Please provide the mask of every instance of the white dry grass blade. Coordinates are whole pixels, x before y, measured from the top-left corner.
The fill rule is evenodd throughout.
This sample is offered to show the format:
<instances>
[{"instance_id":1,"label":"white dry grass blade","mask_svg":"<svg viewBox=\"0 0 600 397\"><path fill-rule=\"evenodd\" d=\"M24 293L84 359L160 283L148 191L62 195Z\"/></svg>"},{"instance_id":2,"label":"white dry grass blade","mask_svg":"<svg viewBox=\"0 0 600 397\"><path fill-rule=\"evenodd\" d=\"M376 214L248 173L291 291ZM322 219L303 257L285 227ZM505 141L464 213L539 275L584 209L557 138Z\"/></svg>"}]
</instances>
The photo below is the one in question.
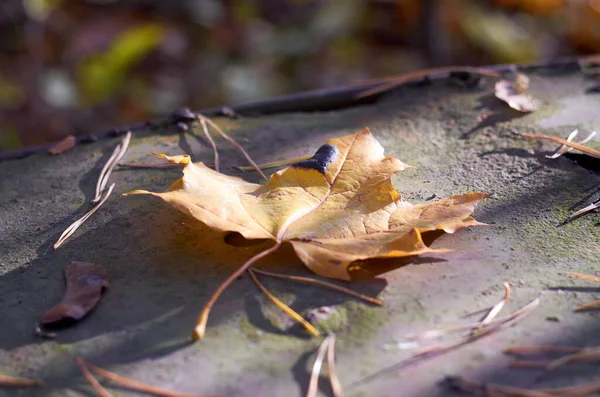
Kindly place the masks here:
<instances>
[{"instance_id":1,"label":"white dry grass blade","mask_svg":"<svg viewBox=\"0 0 600 397\"><path fill-rule=\"evenodd\" d=\"M333 335L330 335L324 339L319 347L312 370L306 397L316 397L317 393L318 380L324 358L327 351L328 346L331 342Z\"/></svg>"},{"instance_id":2,"label":"white dry grass blade","mask_svg":"<svg viewBox=\"0 0 600 397\"><path fill-rule=\"evenodd\" d=\"M129 130L119 145L116 146L113 152L108 160L102 169L100 174L96 185L95 196L91 201L93 205L97 203L101 200L102 193L105 189L112 171L122 158L126 152L131 138L131 132Z\"/></svg>"},{"instance_id":3,"label":"white dry grass blade","mask_svg":"<svg viewBox=\"0 0 600 397\"><path fill-rule=\"evenodd\" d=\"M86 214L77 220L68 227L65 230L61 235L53 247L55 250L61 246L86 220L90 217L104 204L111 194L115 186L114 182L108 189L104 191L102 196L100 202L89 210Z\"/></svg>"},{"instance_id":4,"label":"white dry grass blade","mask_svg":"<svg viewBox=\"0 0 600 397\"><path fill-rule=\"evenodd\" d=\"M335 345L336 339L335 334L332 334L330 342L328 346L327 355L328 372L329 372L330 381L334 397L343 397L343 390L340 382L339 381L335 367Z\"/></svg>"}]
</instances>

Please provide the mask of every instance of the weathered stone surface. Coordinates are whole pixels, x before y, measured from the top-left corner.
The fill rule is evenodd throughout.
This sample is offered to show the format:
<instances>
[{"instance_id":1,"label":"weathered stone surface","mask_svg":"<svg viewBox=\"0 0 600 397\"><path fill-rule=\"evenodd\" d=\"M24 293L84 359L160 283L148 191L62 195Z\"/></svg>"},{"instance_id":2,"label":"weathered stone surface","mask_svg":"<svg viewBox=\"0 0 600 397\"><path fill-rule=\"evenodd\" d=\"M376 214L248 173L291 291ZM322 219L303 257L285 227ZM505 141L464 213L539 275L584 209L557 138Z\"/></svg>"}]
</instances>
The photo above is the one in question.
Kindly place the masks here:
<instances>
[{"instance_id":1,"label":"weathered stone surface","mask_svg":"<svg viewBox=\"0 0 600 397\"><path fill-rule=\"evenodd\" d=\"M453 253L423 259L370 280L353 283L352 288L385 299L385 306L377 309L336 293L304 285L264 278L265 285L299 311L335 304L344 321L334 325L338 332L338 372L348 396L453 396L437 383L449 374L528 387L564 386L597 379L597 372L565 370L539 377L537 372L509 369L501 350L514 344L600 345L599 312L572 313L577 305L600 298L598 284L570 278L568 272L598 273L600 248L597 215L593 214L563 226L557 226L570 213L597 197L600 178L567 159L547 160L543 155L555 147L514 137L510 129L537 131L564 137L575 127L585 131L600 129L600 96L584 93L588 83L576 69L540 70L531 73L531 92L544 101L543 109L531 114L516 114L492 96L493 81L469 90L439 79L430 85L405 87L372 105L318 113L292 113L220 121L259 163L311 153L330 137L351 133L367 125L390 154L418 168L402 172L395 180L396 187L411 203L475 190L495 193L476 210L476 218L491 225L440 237L434 246L453 248ZM60 388L41 391L0 389L0 396L66 396L65 387L86 387L73 359L79 356L129 377L175 390L229 396L304 396L318 339L308 339L296 325L285 331L286 322L246 277L234 283L213 308L205 341L192 344L188 335L206 298L237 266L266 245L223 249L222 237L149 196L124 197L120 194L136 188L162 190L179 177L180 170L116 170L110 179L117 184L112 198L62 247L53 253L50 248L64 228L86 211L99 171L119 139L106 140L76 148L62 155L51 157L43 153L0 165L0 373L44 379ZM542 293L542 305L518 326L437 358L366 381L366 377L401 360L411 352L393 347L408 333L457 323L463 316L489 307L503 295L503 280L513 285L513 296L505 311L515 310ZM111 286L96 310L76 326L60 331L57 340L41 340L32 335L35 323L45 311L62 297L64 267L72 260L100 263L108 269ZM212 161L212 154L198 130L182 133L174 129L160 134L136 133L125 161L154 161L149 152L192 153L194 160ZM260 262L271 270L309 275L289 248ZM231 167L242 163L243 158L220 139L223 172L236 173ZM324 378L322 393L330 393ZM483 113L495 112L483 120Z\"/></svg>"}]
</instances>

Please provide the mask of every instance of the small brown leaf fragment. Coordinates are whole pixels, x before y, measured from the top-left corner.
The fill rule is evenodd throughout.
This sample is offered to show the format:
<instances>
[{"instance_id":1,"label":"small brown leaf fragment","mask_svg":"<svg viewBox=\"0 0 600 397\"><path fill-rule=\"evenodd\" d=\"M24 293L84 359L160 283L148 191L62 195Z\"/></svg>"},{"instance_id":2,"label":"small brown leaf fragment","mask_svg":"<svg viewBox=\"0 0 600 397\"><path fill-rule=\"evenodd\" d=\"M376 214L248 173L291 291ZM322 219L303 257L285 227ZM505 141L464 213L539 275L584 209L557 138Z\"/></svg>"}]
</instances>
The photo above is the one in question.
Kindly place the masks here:
<instances>
[{"instance_id":1,"label":"small brown leaf fragment","mask_svg":"<svg viewBox=\"0 0 600 397\"><path fill-rule=\"evenodd\" d=\"M506 80L501 80L496 83L495 88L495 96L499 99L505 102L512 108L521 112L531 112L536 110L541 106L541 102L530 95L526 93L529 86L529 78L522 74L518 74L514 83Z\"/></svg>"},{"instance_id":2,"label":"small brown leaf fragment","mask_svg":"<svg viewBox=\"0 0 600 397\"><path fill-rule=\"evenodd\" d=\"M69 135L49 149L48 152L51 155L58 155L63 153L71 149L75 146L76 142L76 140L74 136L73 135Z\"/></svg>"},{"instance_id":3,"label":"small brown leaf fragment","mask_svg":"<svg viewBox=\"0 0 600 397\"><path fill-rule=\"evenodd\" d=\"M95 307L101 296L103 289L109 286L106 269L103 266L85 262L73 261L67 267L65 271L67 286L65 293L60 303L47 311L40 320L40 324L45 325L53 325L66 320L79 320Z\"/></svg>"},{"instance_id":4,"label":"small brown leaf fragment","mask_svg":"<svg viewBox=\"0 0 600 397\"><path fill-rule=\"evenodd\" d=\"M0 386L15 387L38 387L46 385L43 381L20 378L1 374L0 374Z\"/></svg>"}]
</instances>

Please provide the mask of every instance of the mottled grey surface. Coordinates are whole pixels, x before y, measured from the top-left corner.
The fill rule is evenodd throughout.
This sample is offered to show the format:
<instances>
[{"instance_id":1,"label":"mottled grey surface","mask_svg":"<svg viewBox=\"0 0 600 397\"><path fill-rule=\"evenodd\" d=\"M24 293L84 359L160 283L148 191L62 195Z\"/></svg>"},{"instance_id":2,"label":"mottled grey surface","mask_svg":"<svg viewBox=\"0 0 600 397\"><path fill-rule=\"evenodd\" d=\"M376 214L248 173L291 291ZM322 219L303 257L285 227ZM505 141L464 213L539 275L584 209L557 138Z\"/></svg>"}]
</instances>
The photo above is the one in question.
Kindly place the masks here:
<instances>
[{"instance_id":1,"label":"mottled grey surface","mask_svg":"<svg viewBox=\"0 0 600 397\"><path fill-rule=\"evenodd\" d=\"M559 227L568 214L597 198L600 178L565 158L552 161L543 158L555 145L517 139L509 130L538 131L563 137L576 127L585 133L600 128L599 95L583 93L589 84L577 70L540 70L531 75L531 91L545 102L542 110L526 115L514 113L491 95L493 81L469 90L443 80L428 86L402 88L376 104L332 112L281 115L220 121L259 163L310 154L328 138L348 134L368 125L389 154L417 167L398 174L394 183L407 200L417 203L473 190L494 193L475 211L476 218L491 225L440 237L433 246L452 248L452 253L427 257L402 267L400 262L377 263L375 269L393 269L373 279L350 284L353 289L385 299L384 308L371 307L340 294L305 285L264 278L270 290L301 312L325 305L339 305L337 317L322 325L338 333L337 366L347 396L455 396L438 384L446 375L463 375L475 380L502 382L525 387L564 386L599 379L598 365L575 365L548 374L535 370L510 370L502 349L517 344L600 345L600 312L572 313L576 306L600 297L600 285L568 276L569 270L598 275L600 243L596 213ZM0 389L0 396L72 396L92 394L73 361L78 356L129 377L175 390L227 396L304 396L318 338L311 339L297 326L288 327L290 321L268 302L247 277L235 282L213 308L205 340L191 344L189 335L202 305L217 286L246 259L268 246L227 247L222 237L149 196L124 197L120 194L136 188L161 190L180 177L179 169L159 170L128 169L115 171L110 180L116 183L115 194L64 246L53 252L50 248L66 226L86 212L99 171L119 140L114 139L80 147L55 158L42 154L0 165L0 373L48 380L55 388L36 391ZM503 313L509 313L542 294L541 307L515 327L437 358L371 379L366 377L407 357L412 351L397 348L408 333L472 321L478 316L463 317L489 307L502 297L504 280L513 285L513 295ZM60 299L63 289L63 269L72 259L106 265L112 285L95 311L77 325L59 332L57 340L42 340L33 335L34 325L44 311ZM137 134L124 161L152 162L151 151L173 154L191 152L195 160L212 161L212 154L200 134L165 131L161 134ZM264 268L289 273L310 275L288 248L260 262ZM244 158L219 139L224 173L238 173L230 167L241 164ZM322 395L332 395L325 376L321 382ZM114 395L133 395L113 387ZM258 181L253 173L244 176Z\"/></svg>"}]
</instances>

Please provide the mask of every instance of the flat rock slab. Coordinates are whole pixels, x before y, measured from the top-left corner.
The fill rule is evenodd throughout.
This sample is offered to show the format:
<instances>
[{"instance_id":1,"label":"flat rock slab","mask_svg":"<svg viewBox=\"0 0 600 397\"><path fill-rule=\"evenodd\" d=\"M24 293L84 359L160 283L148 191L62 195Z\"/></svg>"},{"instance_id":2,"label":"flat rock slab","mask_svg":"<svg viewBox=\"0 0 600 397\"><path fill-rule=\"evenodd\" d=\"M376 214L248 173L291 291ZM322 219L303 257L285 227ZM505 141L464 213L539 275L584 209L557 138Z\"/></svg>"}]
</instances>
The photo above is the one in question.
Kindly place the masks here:
<instances>
[{"instance_id":1,"label":"flat rock slab","mask_svg":"<svg viewBox=\"0 0 600 397\"><path fill-rule=\"evenodd\" d=\"M494 193L476 209L475 218L490 225L439 237L432 246L454 251L408 262L394 261L372 263L376 278L352 282L351 288L384 299L384 307L374 307L335 292L281 280L262 278L268 289L301 313L327 305L336 313L319 327L337 333L337 370L347 396L455 396L454 392L439 384L448 375L534 388L567 386L599 379L598 366L578 364L551 372L508 368L511 360L501 352L512 345L548 344L586 346L600 346L600 311L573 313L575 307L600 298L600 285L568 276L569 271L598 274L600 249L599 218L595 213L561 226L567 215L598 198L599 176L567 158L545 159L556 145L520 139L510 131L539 132L564 137L576 127L585 133L600 128L600 95L584 93L590 84L577 68L531 69L531 93L544 101L543 108L532 114L515 113L492 95L494 81L485 81L474 88L462 87L450 78L402 87L372 104L325 112L276 114L235 119L215 119L260 163L311 154L329 138L352 133L368 125L389 154L417 167L400 173L393 182L407 201L419 203L473 190ZM110 177L117 187L108 201L57 251L50 249L65 228L88 209L98 175L119 139L115 138L80 146L60 156L37 155L0 164L0 373L44 380L56 387L45 389L0 389L1 396L78 396L92 393L74 362L77 356L131 378L177 391L228 396L305 396L315 351L322 338L311 338L264 298L248 276L236 281L212 309L205 340L192 344L190 334L201 307L218 285L245 260L269 246L232 247L224 244L223 237L150 196L121 196L132 189L163 190L180 177L180 169L119 169ZM503 281L512 284L513 294L502 314L510 313L541 295L541 306L517 325L472 344L401 369L385 370L414 353L405 342L408 334L475 321L504 295ZM44 312L60 300L64 288L63 269L73 259L106 266L111 286L96 309L80 323L60 331L53 341L34 336L34 326ZM136 133L124 162L161 162L149 153L191 153L194 161L212 162L212 152L198 126L184 133L171 129ZM262 261L261 267L279 272L311 276L288 247ZM243 157L221 139L217 139L224 173L242 175L232 167L243 164ZM320 388L322 395L333 395L323 374ZM119 396L136 395L117 389L111 389ZM255 172L242 176L258 182Z\"/></svg>"}]
</instances>

